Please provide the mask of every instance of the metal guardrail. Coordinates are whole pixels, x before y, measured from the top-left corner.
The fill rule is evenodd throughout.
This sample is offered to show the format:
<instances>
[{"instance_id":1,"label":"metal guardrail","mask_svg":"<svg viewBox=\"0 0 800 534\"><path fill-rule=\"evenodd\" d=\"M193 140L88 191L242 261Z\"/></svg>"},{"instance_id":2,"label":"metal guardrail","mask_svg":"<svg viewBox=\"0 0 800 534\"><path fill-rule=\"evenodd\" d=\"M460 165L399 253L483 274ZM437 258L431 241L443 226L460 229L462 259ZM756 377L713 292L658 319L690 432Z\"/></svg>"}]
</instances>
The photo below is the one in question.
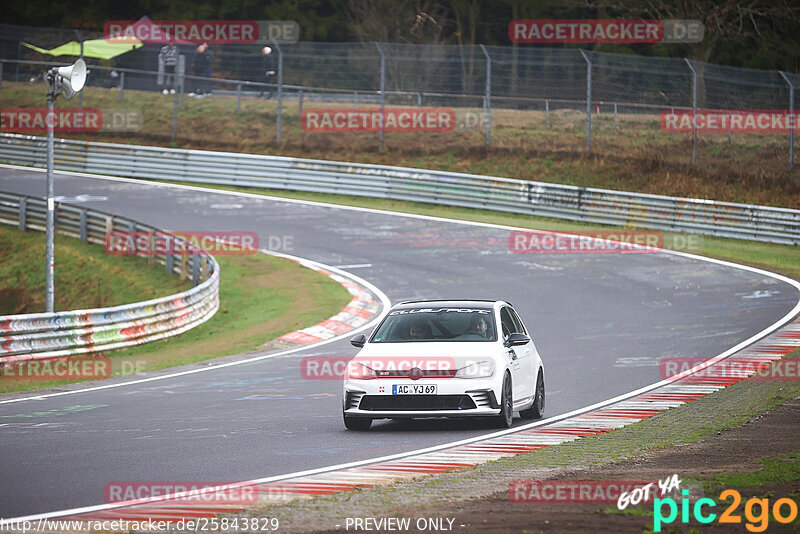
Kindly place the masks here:
<instances>
[{"instance_id":1,"label":"metal guardrail","mask_svg":"<svg viewBox=\"0 0 800 534\"><path fill-rule=\"evenodd\" d=\"M626 225L670 231L678 231L785 244L800 244L800 210L617 191L486 176L409 168L271 156L113 144L62 139L55 142L55 165L57 169L144 179L171 180L341 194L484 209L609 225ZM45 138L12 134L0 134L0 161L21 165L44 167L46 146Z\"/></svg>"},{"instance_id":2,"label":"metal guardrail","mask_svg":"<svg viewBox=\"0 0 800 534\"><path fill-rule=\"evenodd\" d=\"M126 347L173 336L188 330L210 319L219 308L219 266L214 257L185 243L185 248L193 252L188 254L163 254L150 256L150 261L164 264L167 272L185 276L191 271L194 287L184 292L142 302L112 307L71 311L0 316L0 363L83 354ZM158 232L155 228L95 210L57 203L55 226L58 233L78 238L85 242L104 244L109 232ZM20 230L44 230L46 205L43 199L0 192L0 223L18 226Z\"/></svg>"}]
</instances>

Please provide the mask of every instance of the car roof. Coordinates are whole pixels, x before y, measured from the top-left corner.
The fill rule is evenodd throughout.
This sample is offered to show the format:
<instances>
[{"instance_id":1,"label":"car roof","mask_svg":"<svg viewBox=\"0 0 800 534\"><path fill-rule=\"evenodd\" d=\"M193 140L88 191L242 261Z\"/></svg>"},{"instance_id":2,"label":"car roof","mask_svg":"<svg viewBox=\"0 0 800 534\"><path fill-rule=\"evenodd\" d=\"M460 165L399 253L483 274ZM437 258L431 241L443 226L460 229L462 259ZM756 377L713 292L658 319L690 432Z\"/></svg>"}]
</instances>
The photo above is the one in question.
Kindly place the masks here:
<instances>
[{"instance_id":1,"label":"car roof","mask_svg":"<svg viewBox=\"0 0 800 534\"><path fill-rule=\"evenodd\" d=\"M481 299L449 299L447 300L424 300L404 301L397 304L391 309L406 309L425 308L433 306L448 308L471 308L486 309L493 308L496 303L511 304L504 301L489 300Z\"/></svg>"}]
</instances>

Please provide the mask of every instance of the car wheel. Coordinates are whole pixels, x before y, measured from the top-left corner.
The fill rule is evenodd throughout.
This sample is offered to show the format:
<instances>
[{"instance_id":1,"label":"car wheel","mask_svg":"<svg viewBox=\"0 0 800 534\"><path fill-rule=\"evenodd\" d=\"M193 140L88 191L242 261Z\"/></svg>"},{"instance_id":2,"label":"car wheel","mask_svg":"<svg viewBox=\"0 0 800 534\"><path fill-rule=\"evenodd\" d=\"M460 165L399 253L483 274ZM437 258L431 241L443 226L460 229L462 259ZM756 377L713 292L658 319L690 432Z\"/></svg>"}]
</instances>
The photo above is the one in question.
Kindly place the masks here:
<instances>
[{"instance_id":1,"label":"car wheel","mask_svg":"<svg viewBox=\"0 0 800 534\"><path fill-rule=\"evenodd\" d=\"M545 405L545 391L543 373L541 370L538 375L534 401L532 406L528 409L520 411L521 418L529 419L538 419L543 417Z\"/></svg>"},{"instance_id":2,"label":"car wheel","mask_svg":"<svg viewBox=\"0 0 800 534\"><path fill-rule=\"evenodd\" d=\"M343 415L344 423L345 427L350 430L359 430L364 431L370 428L372 423L372 419L367 417L354 417Z\"/></svg>"},{"instance_id":3,"label":"car wheel","mask_svg":"<svg viewBox=\"0 0 800 534\"><path fill-rule=\"evenodd\" d=\"M502 412L495 419L498 426L502 428L508 428L512 426L513 418L513 402L511 377L506 373L503 382L500 404Z\"/></svg>"}]
</instances>

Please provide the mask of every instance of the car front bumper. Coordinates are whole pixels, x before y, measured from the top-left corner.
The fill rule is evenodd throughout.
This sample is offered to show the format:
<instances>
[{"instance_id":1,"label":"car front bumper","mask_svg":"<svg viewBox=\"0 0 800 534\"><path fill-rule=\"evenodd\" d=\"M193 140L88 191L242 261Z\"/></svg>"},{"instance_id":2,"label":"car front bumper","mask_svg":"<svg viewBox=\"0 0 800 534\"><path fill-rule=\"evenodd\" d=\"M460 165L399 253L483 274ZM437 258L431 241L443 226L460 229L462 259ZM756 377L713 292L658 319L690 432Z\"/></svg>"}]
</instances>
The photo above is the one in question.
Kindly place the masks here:
<instances>
[{"instance_id":1,"label":"car front bumper","mask_svg":"<svg viewBox=\"0 0 800 534\"><path fill-rule=\"evenodd\" d=\"M344 388L343 409L345 415L356 417L387 418L462 417L498 415L501 410L495 393L498 389L491 379L453 379L430 381L418 381L419 385L435 383L437 387L437 395L394 395L385 393L398 381L380 380L352 380L345 382Z\"/></svg>"}]
</instances>

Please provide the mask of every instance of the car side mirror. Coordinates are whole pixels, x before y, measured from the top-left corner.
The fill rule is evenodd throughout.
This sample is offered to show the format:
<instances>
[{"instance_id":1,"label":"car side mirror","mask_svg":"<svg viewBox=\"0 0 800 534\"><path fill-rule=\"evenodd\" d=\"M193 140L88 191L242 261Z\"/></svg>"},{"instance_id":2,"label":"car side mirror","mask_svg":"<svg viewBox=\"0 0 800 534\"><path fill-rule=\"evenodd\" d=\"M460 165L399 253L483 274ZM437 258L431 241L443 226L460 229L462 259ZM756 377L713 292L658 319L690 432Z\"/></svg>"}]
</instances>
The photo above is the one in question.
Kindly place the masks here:
<instances>
[{"instance_id":1,"label":"car side mirror","mask_svg":"<svg viewBox=\"0 0 800 534\"><path fill-rule=\"evenodd\" d=\"M530 342L530 337L524 334L515 332L515 333L510 334L504 345L508 347L524 345Z\"/></svg>"},{"instance_id":2,"label":"car side mirror","mask_svg":"<svg viewBox=\"0 0 800 534\"><path fill-rule=\"evenodd\" d=\"M350 341L351 345L352 345L359 348L363 347L366 342L366 337L364 334L360 334L351 338Z\"/></svg>"}]
</instances>

